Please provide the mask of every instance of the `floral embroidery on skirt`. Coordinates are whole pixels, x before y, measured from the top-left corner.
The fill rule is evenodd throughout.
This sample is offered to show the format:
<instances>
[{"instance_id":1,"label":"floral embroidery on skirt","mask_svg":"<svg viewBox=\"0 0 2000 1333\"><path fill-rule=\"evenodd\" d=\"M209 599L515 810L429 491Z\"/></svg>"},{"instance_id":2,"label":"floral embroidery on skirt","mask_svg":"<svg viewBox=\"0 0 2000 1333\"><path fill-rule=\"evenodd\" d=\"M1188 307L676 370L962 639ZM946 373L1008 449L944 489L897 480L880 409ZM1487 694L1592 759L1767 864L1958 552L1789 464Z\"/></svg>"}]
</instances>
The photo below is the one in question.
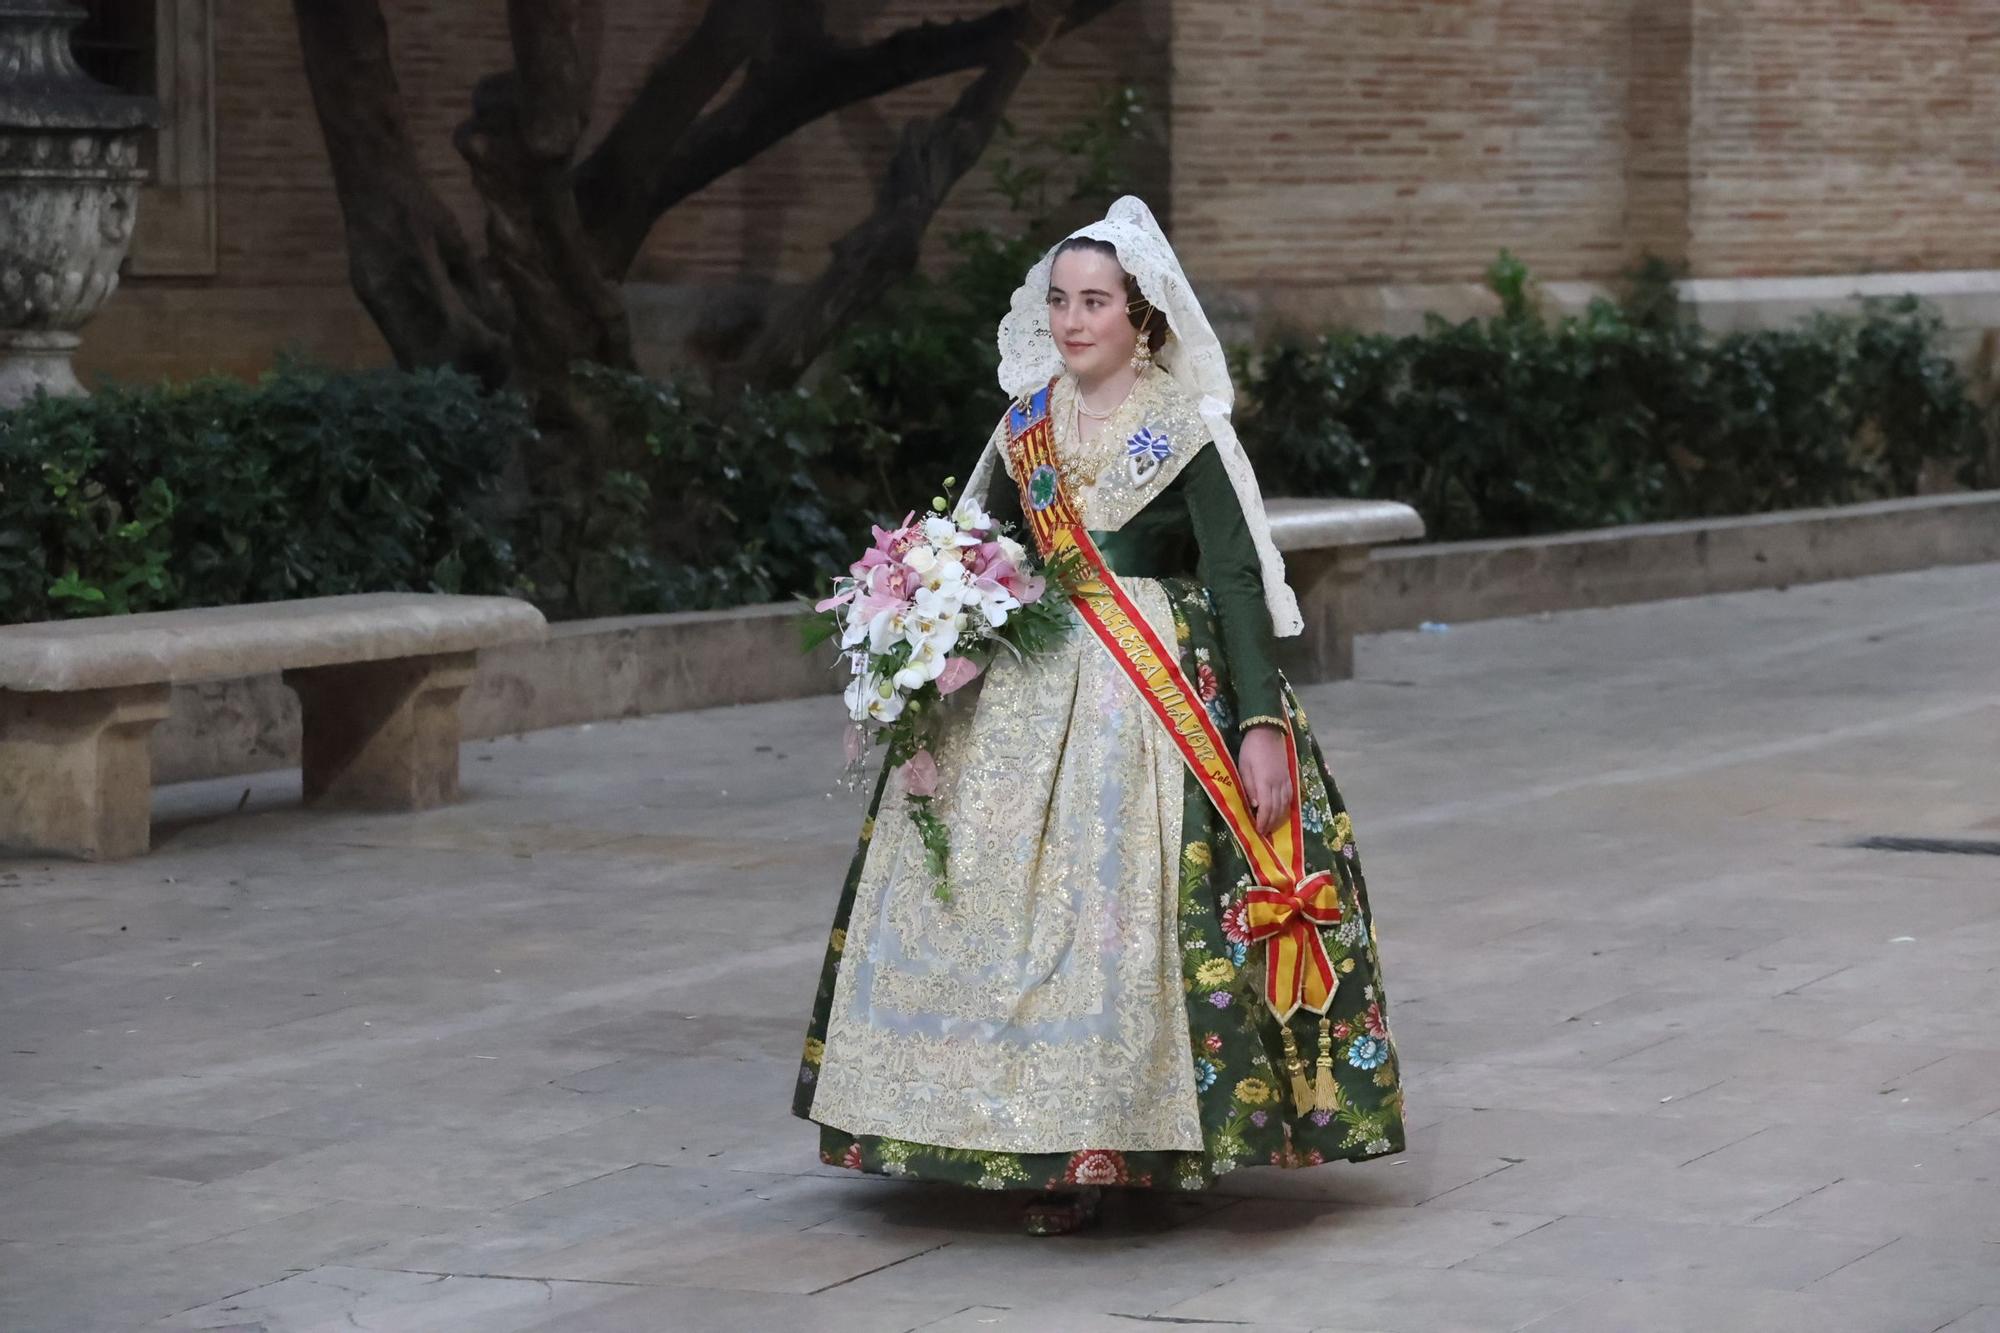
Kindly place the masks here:
<instances>
[{"instance_id":1,"label":"floral embroidery on skirt","mask_svg":"<svg viewBox=\"0 0 2000 1333\"><path fill-rule=\"evenodd\" d=\"M1367 893L1350 821L1299 702L1285 687L1299 742L1308 867L1335 872L1344 918L1321 934L1341 979L1322 1035L1319 1017L1302 1011L1291 1020L1292 1037L1310 1067L1316 1055L1330 1055L1335 1102L1301 1112L1288 1097L1280 1025L1261 1001L1262 950L1248 945L1242 922L1242 893L1253 883L1239 850L1192 777L1184 778L1176 916L1192 1075L1201 1124L1202 1151L1119 1151L1083 1141L1063 1152L994 1152L924 1144L821 1127L821 1160L851 1169L998 1189L1068 1184L1201 1189L1229 1170L1248 1165L1309 1166L1335 1160L1363 1160L1403 1151L1402 1091ZM883 789L879 782L836 914L794 1097L794 1113L811 1120L816 1082L858 881ZM1228 699L1228 665L1209 598L1192 579L1161 580L1171 603L1182 661L1210 708Z\"/></svg>"}]
</instances>

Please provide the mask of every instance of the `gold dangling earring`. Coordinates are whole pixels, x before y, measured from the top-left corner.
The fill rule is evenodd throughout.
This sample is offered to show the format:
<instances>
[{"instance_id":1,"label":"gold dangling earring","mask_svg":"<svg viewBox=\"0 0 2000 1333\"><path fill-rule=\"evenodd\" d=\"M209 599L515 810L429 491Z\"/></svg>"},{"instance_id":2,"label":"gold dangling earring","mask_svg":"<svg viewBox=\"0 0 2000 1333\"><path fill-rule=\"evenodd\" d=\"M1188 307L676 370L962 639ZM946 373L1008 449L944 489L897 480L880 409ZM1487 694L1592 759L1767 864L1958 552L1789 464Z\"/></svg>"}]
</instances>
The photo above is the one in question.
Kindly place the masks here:
<instances>
[{"instance_id":1,"label":"gold dangling earring","mask_svg":"<svg viewBox=\"0 0 2000 1333\"><path fill-rule=\"evenodd\" d=\"M1153 354L1148 331L1142 328L1138 331L1135 342L1135 348L1130 362L1131 368L1135 371L1143 371L1152 364Z\"/></svg>"}]
</instances>

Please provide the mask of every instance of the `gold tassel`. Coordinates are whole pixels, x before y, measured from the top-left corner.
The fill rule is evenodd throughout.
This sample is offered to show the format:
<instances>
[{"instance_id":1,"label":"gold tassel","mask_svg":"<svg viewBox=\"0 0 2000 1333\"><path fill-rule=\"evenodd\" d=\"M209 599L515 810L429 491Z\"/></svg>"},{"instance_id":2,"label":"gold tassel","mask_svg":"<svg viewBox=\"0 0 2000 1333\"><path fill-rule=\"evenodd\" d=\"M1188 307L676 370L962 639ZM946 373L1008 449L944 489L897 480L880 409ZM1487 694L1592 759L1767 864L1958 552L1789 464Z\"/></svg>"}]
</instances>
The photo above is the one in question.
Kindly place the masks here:
<instances>
[{"instance_id":1,"label":"gold tassel","mask_svg":"<svg viewBox=\"0 0 2000 1333\"><path fill-rule=\"evenodd\" d=\"M1307 1080L1305 1067L1292 1032L1287 1022L1281 1028L1285 1062L1290 1078L1293 1104L1300 1115L1310 1112L1312 1105L1312 1090Z\"/></svg>"},{"instance_id":2,"label":"gold tassel","mask_svg":"<svg viewBox=\"0 0 2000 1333\"><path fill-rule=\"evenodd\" d=\"M1331 1021L1328 1016L1322 1014L1319 1025L1316 1085L1314 1091L1314 1103L1315 1109L1331 1113L1339 1109L1340 1098L1333 1072L1332 1037Z\"/></svg>"}]
</instances>

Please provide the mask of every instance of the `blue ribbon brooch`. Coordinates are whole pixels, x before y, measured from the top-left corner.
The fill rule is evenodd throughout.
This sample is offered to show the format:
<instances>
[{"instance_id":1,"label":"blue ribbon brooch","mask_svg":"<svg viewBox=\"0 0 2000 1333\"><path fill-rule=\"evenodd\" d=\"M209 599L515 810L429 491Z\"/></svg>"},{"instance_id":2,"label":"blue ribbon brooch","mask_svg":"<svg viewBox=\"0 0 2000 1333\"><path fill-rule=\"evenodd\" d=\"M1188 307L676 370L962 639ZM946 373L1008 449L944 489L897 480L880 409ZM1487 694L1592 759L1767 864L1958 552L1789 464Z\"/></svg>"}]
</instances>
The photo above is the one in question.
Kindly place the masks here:
<instances>
[{"instance_id":1,"label":"blue ribbon brooch","mask_svg":"<svg viewBox=\"0 0 2000 1333\"><path fill-rule=\"evenodd\" d=\"M1134 484L1144 484L1172 454L1171 442L1167 436L1148 427L1143 427L1128 439L1126 446L1128 470Z\"/></svg>"}]
</instances>

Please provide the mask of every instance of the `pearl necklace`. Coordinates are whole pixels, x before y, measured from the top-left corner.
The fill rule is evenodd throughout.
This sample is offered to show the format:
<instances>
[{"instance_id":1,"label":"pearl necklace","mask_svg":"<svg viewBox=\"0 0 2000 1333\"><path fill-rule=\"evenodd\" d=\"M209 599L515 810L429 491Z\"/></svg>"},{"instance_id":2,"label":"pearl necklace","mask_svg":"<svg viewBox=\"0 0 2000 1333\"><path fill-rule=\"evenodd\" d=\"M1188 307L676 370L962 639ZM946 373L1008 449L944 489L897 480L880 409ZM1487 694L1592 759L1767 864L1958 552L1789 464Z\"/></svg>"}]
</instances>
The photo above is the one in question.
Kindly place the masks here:
<instances>
[{"instance_id":1,"label":"pearl necklace","mask_svg":"<svg viewBox=\"0 0 2000 1333\"><path fill-rule=\"evenodd\" d=\"M1123 405L1123 399L1111 408L1103 411L1098 411L1087 406L1081 387L1077 386L1075 394L1075 406L1078 413L1099 421L1106 420ZM1130 396L1129 388L1126 397Z\"/></svg>"},{"instance_id":2,"label":"pearl necklace","mask_svg":"<svg viewBox=\"0 0 2000 1333\"><path fill-rule=\"evenodd\" d=\"M1085 408L1080 387L1071 383L1073 416L1071 442L1077 457L1068 456L1067 451L1059 452L1056 462L1068 489L1073 495L1096 486L1101 470L1110 461L1101 442L1106 434L1102 424L1115 417L1130 403L1137 386L1136 381L1133 389L1115 406L1101 413ZM1086 439L1082 427L1082 418L1086 416L1099 423L1098 433Z\"/></svg>"}]
</instances>

